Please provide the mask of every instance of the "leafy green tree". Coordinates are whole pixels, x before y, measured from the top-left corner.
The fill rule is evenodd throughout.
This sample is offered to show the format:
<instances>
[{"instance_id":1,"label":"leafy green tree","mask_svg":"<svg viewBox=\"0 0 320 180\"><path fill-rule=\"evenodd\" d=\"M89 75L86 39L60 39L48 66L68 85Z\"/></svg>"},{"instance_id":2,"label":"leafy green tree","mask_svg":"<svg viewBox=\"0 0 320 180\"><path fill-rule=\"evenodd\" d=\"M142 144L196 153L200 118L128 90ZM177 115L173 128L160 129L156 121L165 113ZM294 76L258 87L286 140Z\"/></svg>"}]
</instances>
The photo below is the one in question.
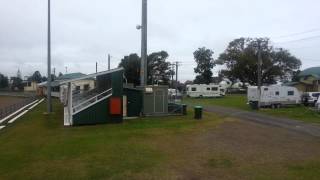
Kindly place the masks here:
<instances>
[{"instance_id":1,"label":"leafy green tree","mask_svg":"<svg viewBox=\"0 0 320 180\"><path fill-rule=\"evenodd\" d=\"M123 67L124 68L124 72L125 76L127 79L128 83L132 83L136 86L140 84L140 64L141 58L136 54L130 54L129 56L125 56L121 61L119 65L119 67Z\"/></svg>"},{"instance_id":2,"label":"leafy green tree","mask_svg":"<svg viewBox=\"0 0 320 180\"><path fill-rule=\"evenodd\" d=\"M159 51L161 52L156 52L149 55L148 58L148 74L147 72L148 80L148 84L156 83L161 84L168 84L172 72L170 69L170 63L166 61L168 57L168 53L164 51ZM141 59L138 55L134 53L124 57L121 61L119 65L119 67L123 67L124 69L124 73L127 79L127 83L132 83L137 86L138 85L140 85L140 65Z\"/></svg>"},{"instance_id":3,"label":"leafy green tree","mask_svg":"<svg viewBox=\"0 0 320 180\"><path fill-rule=\"evenodd\" d=\"M289 53L289 51L280 48L276 49L270 45L270 40L267 38L240 38L232 41L227 48L224 53L221 54L219 58L216 62L216 64L225 65L227 69L223 71L225 76L232 80L239 80L243 82L247 82L253 85L257 85L258 79L258 63L257 65L258 59L259 43L260 47L262 59L262 84L274 84L277 78L283 79L287 74L293 74L293 72L299 69L301 65L301 61Z\"/></svg>"},{"instance_id":4,"label":"leafy green tree","mask_svg":"<svg viewBox=\"0 0 320 180\"><path fill-rule=\"evenodd\" d=\"M9 78L0 73L0 88L7 88L9 83L8 79Z\"/></svg>"},{"instance_id":5,"label":"leafy green tree","mask_svg":"<svg viewBox=\"0 0 320 180\"><path fill-rule=\"evenodd\" d=\"M200 75L197 75L195 81L194 79L194 83L199 84L210 84L212 81L212 74L213 76L212 70L215 65L214 62L213 57L212 57L214 53L213 51L204 47L203 47L201 48L200 48L193 53L194 54L194 58L197 64L197 66L198 67L194 68L194 72Z\"/></svg>"},{"instance_id":6,"label":"leafy green tree","mask_svg":"<svg viewBox=\"0 0 320 180\"><path fill-rule=\"evenodd\" d=\"M42 81L42 77L39 71L35 71L32 76L27 80L32 81L34 81L38 83L41 83Z\"/></svg>"},{"instance_id":7,"label":"leafy green tree","mask_svg":"<svg viewBox=\"0 0 320 180\"><path fill-rule=\"evenodd\" d=\"M168 85L169 83L170 78L173 72L172 71L170 68L170 62L165 61L168 59L169 55L166 51L161 51L159 52L155 52L149 55L148 58L148 84L157 84Z\"/></svg>"},{"instance_id":8,"label":"leafy green tree","mask_svg":"<svg viewBox=\"0 0 320 180\"><path fill-rule=\"evenodd\" d=\"M292 82L299 82L300 80L299 75L301 72L301 70L296 70L298 71L294 71L292 77Z\"/></svg>"},{"instance_id":9,"label":"leafy green tree","mask_svg":"<svg viewBox=\"0 0 320 180\"><path fill-rule=\"evenodd\" d=\"M11 86L11 90L14 90L12 91L17 90L23 90L24 88L22 81L23 80L19 77L11 77L12 84Z\"/></svg>"},{"instance_id":10,"label":"leafy green tree","mask_svg":"<svg viewBox=\"0 0 320 180\"><path fill-rule=\"evenodd\" d=\"M44 82L48 80L46 76L42 76L42 82Z\"/></svg>"}]
</instances>

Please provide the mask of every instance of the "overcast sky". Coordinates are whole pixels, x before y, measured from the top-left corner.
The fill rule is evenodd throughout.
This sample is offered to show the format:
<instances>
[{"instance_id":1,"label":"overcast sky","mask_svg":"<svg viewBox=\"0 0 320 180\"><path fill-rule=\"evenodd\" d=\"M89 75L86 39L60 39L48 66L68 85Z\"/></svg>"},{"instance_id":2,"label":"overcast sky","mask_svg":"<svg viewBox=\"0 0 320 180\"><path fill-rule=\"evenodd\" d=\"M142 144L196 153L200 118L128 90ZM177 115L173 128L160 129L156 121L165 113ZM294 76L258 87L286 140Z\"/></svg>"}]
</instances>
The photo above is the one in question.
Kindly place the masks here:
<instances>
[{"instance_id":1,"label":"overcast sky","mask_svg":"<svg viewBox=\"0 0 320 180\"><path fill-rule=\"evenodd\" d=\"M197 48L204 46L211 49L215 52L215 57L222 53L231 40L241 37L271 37L275 46L287 48L293 54L302 60L304 68L320 65L320 21L319 0L213 0L148 0L149 16L148 52L166 50L170 55L169 60L182 62L179 74L182 81L194 78L193 70L194 66L193 53ZM68 72L76 72L91 73L95 72L95 62L99 62L99 71L106 70L107 66L106 54L110 53L112 57L112 68L116 67L123 56L132 53L140 53L140 32L134 28L141 22L141 0L51 0L52 4L52 67L56 67L56 73L61 72L65 73L65 67L68 66ZM41 74L46 75L46 64L47 0L0 0L0 72L10 76L15 75L19 67L24 77L30 75L36 70L40 70Z\"/></svg>"}]
</instances>

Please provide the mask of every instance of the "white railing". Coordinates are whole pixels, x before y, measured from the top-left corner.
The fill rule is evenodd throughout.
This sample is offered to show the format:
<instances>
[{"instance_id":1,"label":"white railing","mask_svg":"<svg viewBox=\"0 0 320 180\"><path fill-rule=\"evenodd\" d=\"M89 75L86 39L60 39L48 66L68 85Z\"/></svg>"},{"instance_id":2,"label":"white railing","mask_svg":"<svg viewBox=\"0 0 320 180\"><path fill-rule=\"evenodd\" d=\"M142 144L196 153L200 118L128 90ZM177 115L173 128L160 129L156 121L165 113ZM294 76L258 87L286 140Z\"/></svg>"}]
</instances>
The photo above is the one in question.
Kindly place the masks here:
<instances>
[{"instance_id":1,"label":"white railing","mask_svg":"<svg viewBox=\"0 0 320 180\"><path fill-rule=\"evenodd\" d=\"M105 91L89 99L77 104L72 107L73 111L73 115L78 113L88 108L89 107L93 106L95 104L108 98L112 96L112 88L110 89Z\"/></svg>"}]
</instances>

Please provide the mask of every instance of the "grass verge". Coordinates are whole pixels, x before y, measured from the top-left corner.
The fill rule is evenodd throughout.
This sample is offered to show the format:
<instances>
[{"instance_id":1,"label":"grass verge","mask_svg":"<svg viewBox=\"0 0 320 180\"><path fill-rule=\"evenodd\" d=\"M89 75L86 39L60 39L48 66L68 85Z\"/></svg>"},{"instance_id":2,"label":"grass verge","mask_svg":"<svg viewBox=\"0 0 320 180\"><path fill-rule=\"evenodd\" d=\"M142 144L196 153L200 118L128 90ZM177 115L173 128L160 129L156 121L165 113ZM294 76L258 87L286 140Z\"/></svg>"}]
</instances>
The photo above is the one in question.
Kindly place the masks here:
<instances>
[{"instance_id":1,"label":"grass verge","mask_svg":"<svg viewBox=\"0 0 320 180\"><path fill-rule=\"evenodd\" d=\"M259 110L254 112L258 112L278 117L288 118L296 120L298 120L310 123L315 123L320 124L320 115L319 113L312 110L308 107L301 105L302 106L283 107L285 108L275 109L267 108ZM220 98L211 98L207 99L203 98L186 98L184 99L184 103L185 103L193 105L199 105L208 106L212 105L226 107L234 108L249 111L253 111L247 104L247 100L246 95L227 95L226 97Z\"/></svg>"}]
</instances>

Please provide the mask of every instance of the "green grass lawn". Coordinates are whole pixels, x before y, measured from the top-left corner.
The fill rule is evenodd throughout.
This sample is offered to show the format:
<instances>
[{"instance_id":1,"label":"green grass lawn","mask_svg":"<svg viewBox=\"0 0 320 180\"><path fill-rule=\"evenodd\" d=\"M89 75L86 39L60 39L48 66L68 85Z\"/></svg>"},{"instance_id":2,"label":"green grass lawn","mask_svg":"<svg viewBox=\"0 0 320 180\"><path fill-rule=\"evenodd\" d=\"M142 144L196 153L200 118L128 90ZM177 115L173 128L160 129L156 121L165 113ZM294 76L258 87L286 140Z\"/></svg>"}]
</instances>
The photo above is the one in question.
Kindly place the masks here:
<instances>
[{"instance_id":1,"label":"green grass lawn","mask_svg":"<svg viewBox=\"0 0 320 180\"><path fill-rule=\"evenodd\" d=\"M170 157L166 157L164 153L158 150L152 142L153 138L160 136L166 137L184 133L200 126L215 126L222 121L217 120L213 121L208 121L209 115L204 114L204 121L194 121L190 112L188 116L150 118L131 120L126 120L123 124L87 126L68 128L63 127L63 109L55 100L54 107L55 113L49 116L42 113L46 111L45 103L20 119L13 125L0 132L0 179L42 179L45 177L49 179L92 179L107 178L124 179L132 176L138 179L140 176L147 179L165 175L159 172L159 168L170 161ZM216 119L215 116L210 114L210 117Z\"/></svg>"},{"instance_id":2,"label":"green grass lawn","mask_svg":"<svg viewBox=\"0 0 320 180\"><path fill-rule=\"evenodd\" d=\"M122 179L183 179L195 177L207 179L212 176L233 178L240 177L247 179L267 179L271 177L290 179L294 177L301 177L298 179L315 179L320 176L320 158L302 161L293 160L289 168L287 160L281 161L276 159L272 161L269 155L261 156L260 150L264 152L266 148L257 148L257 152L245 156L249 158L257 155L257 163L242 157L247 151L234 151L242 154L234 154L219 144L228 142L233 147L238 148L232 138L223 139L218 143L212 139L220 125L233 120L223 118L213 114L205 113L202 121L193 120L193 114L189 111L188 116L150 118L131 120L127 120L122 124L115 124L66 128L62 126L63 120L63 108L55 100L54 105L55 114L44 115L46 108L45 102L10 126L0 132L0 179Z\"/></svg>"},{"instance_id":3,"label":"green grass lawn","mask_svg":"<svg viewBox=\"0 0 320 180\"><path fill-rule=\"evenodd\" d=\"M272 109L268 108L262 109L259 112L274 116L294 119L310 123L320 123L320 115L319 113L312 110L308 107L302 105L300 106L286 107L279 109ZM184 99L184 103L195 105L200 105L207 106L214 105L226 107L230 107L244 110L248 111L252 111L252 110L247 103L247 99L246 95L227 95L226 97L220 98L211 98L207 99L203 98L186 98Z\"/></svg>"}]
</instances>

